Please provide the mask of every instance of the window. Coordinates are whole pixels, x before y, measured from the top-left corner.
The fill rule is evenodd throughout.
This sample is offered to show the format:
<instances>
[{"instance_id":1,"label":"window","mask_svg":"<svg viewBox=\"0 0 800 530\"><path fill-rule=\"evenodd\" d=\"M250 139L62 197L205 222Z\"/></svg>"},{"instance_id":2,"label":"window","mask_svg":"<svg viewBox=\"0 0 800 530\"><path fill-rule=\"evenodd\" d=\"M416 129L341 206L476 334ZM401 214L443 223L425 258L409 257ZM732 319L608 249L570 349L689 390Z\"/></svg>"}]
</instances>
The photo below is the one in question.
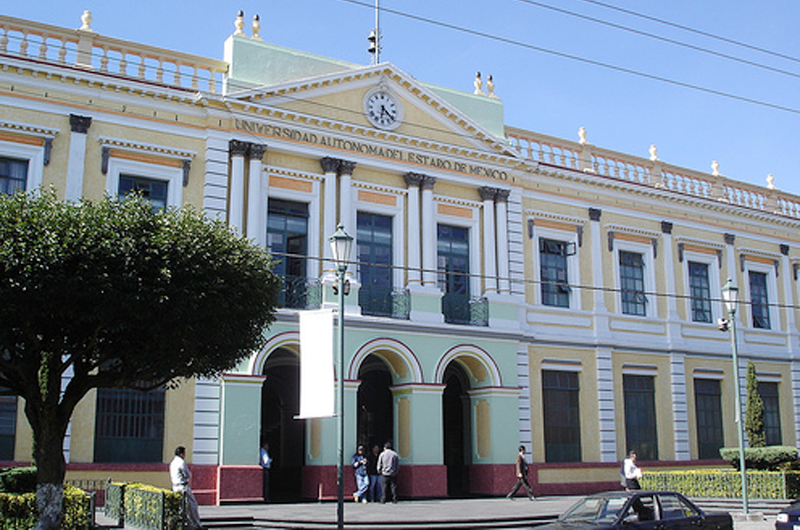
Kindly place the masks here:
<instances>
[{"instance_id":1,"label":"window","mask_svg":"<svg viewBox=\"0 0 800 530\"><path fill-rule=\"evenodd\" d=\"M95 434L95 462L101 463L116 462L162 462L163 455L165 390L161 389L145 392L138 390L99 389L97 393L97 404Z\"/></svg>"},{"instance_id":2,"label":"window","mask_svg":"<svg viewBox=\"0 0 800 530\"><path fill-rule=\"evenodd\" d=\"M554 371L542 371L542 398L544 414L545 457L547 462L581 462L580 424L579 413L579 384L578 373L574 372Z\"/></svg>"},{"instance_id":3,"label":"window","mask_svg":"<svg viewBox=\"0 0 800 530\"><path fill-rule=\"evenodd\" d=\"M568 280L567 257L568 244L563 241L539 238L541 291L543 305L559 307L569 307L570 301L570 289Z\"/></svg>"},{"instance_id":4,"label":"window","mask_svg":"<svg viewBox=\"0 0 800 530\"><path fill-rule=\"evenodd\" d=\"M658 456L654 380L653 376L635 375L624 374L623 379L624 404L627 451L636 451L639 458L643 460L657 460Z\"/></svg>"},{"instance_id":5,"label":"window","mask_svg":"<svg viewBox=\"0 0 800 530\"><path fill-rule=\"evenodd\" d=\"M646 316L646 304L647 300L644 290L644 262L642 254L625 251L619 251L620 279L622 314L641 316Z\"/></svg>"},{"instance_id":6,"label":"window","mask_svg":"<svg viewBox=\"0 0 800 530\"><path fill-rule=\"evenodd\" d=\"M691 260L688 264L692 319L695 322L701 322L708 323L712 322L712 316L710 295L709 272L707 263L691 262Z\"/></svg>"},{"instance_id":7,"label":"window","mask_svg":"<svg viewBox=\"0 0 800 530\"><path fill-rule=\"evenodd\" d=\"M722 420L721 395L721 388L720 381L707 379L694 379L694 386L698 455L699 459L720 459L719 449L724 446L724 438Z\"/></svg>"},{"instance_id":8,"label":"window","mask_svg":"<svg viewBox=\"0 0 800 530\"><path fill-rule=\"evenodd\" d=\"M439 224L438 229L438 258L439 284L444 294L442 300L442 308L445 320L448 323L467 324L471 323L470 298L469 255L469 230L465 228Z\"/></svg>"},{"instance_id":9,"label":"window","mask_svg":"<svg viewBox=\"0 0 800 530\"><path fill-rule=\"evenodd\" d=\"M267 245L271 253L275 254L276 262L274 272L284 279L278 303L283 307L289 308L302 309L306 308L307 292L307 285L306 262L308 239L308 204L276 199L269 199L269 206L267 228Z\"/></svg>"},{"instance_id":10,"label":"window","mask_svg":"<svg viewBox=\"0 0 800 530\"><path fill-rule=\"evenodd\" d=\"M752 321L753 328L767 329L771 329L770 318L767 285L767 273L751 271L749 273L751 303Z\"/></svg>"},{"instance_id":11,"label":"window","mask_svg":"<svg viewBox=\"0 0 800 530\"><path fill-rule=\"evenodd\" d=\"M24 160L4 157L0 157L0 194L12 194L17 190L26 190L28 174L28 161Z\"/></svg>"},{"instance_id":12,"label":"window","mask_svg":"<svg viewBox=\"0 0 800 530\"><path fill-rule=\"evenodd\" d=\"M14 450L16 430L17 402L17 396L13 395L3 395L3 392L8 390L0 386L0 461L9 461L14 459Z\"/></svg>"},{"instance_id":13,"label":"window","mask_svg":"<svg viewBox=\"0 0 800 530\"><path fill-rule=\"evenodd\" d=\"M359 263L359 274L361 285L359 292L359 304L364 315L392 316L392 305L393 271L391 267L393 262L392 251L393 238L392 233L392 217L362 212L357 213L357 259Z\"/></svg>"},{"instance_id":14,"label":"window","mask_svg":"<svg viewBox=\"0 0 800 530\"><path fill-rule=\"evenodd\" d=\"M168 196L168 182L154 179L139 177L131 175L120 175L119 182L118 197L122 199L130 193L137 193L147 200L151 203L154 211L166 208Z\"/></svg>"},{"instance_id":15,"label":"window","mask_svg":"<svg viewBox=\"0 0 800 530\"><path fill-rule=\"evenodd\" d=\"M780 415L779 394L779 386L777 382L758 382L758 391L762 399L764 406L764 432L767 445L782 445L782 439Z\"/></svg>"}]
</instances>

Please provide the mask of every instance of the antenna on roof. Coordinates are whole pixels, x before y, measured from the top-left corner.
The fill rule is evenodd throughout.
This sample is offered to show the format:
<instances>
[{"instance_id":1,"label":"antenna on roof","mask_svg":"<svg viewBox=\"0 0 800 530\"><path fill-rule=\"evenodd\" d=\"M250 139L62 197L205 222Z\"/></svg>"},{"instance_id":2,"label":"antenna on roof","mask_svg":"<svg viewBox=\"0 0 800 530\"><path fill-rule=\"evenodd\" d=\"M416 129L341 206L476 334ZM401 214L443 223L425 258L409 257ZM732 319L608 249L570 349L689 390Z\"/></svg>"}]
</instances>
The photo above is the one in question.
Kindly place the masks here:
<instances>
[{"instance_id":1,"label":"antenna on roof","mask_svg":"<svg viewBox=\"0 0 800 530\"><path fill-rule=\"evenodd\" d=\"M381 38L379 19L379 0L375 0L375 27L370 33L367 39L369 42L368 52L373 55L371 64L375 65L380 63L380 58L381 46L380 42Z\"/></svg>"}]
</instances>

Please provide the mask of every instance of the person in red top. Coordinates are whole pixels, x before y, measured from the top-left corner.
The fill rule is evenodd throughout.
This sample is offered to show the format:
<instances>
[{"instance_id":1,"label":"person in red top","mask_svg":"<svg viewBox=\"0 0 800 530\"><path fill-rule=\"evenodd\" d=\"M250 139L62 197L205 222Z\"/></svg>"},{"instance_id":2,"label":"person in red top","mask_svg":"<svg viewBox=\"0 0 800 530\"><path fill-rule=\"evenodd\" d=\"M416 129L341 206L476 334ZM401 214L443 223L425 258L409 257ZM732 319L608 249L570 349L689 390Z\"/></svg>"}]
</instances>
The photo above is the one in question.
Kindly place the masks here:
<instances>
[{"instance_id":1,"label":"person in red top","mask_svg":"<svg viewBox=\"0 0 800 530\"><path fill-rule=\"evenodd\" d=\"M532 489L527 479L528 471L528 466L525 457L525 445L519 445L519 452L516 458L515 466L517 481L515 485L506 497L514 501L514 496L523 485L530 501L534 500Z\"/></svg>"}]
</instances>

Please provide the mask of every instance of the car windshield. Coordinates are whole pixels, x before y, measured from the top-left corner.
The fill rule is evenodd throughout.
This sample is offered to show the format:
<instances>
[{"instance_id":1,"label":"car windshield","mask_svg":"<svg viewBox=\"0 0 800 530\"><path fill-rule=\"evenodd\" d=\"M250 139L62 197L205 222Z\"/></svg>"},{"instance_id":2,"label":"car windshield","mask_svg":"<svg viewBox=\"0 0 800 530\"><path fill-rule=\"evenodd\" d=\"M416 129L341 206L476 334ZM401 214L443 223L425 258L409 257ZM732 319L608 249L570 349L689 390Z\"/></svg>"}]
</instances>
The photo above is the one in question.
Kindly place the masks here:
<instances>
[{"instance_id":1,"label":"car windshield","mask_svg":"<svg viewBox=\"0 0 800 530\"><path fill-rule=\"evenodd\" d=\"M580 521L603 522L613 522L618 518L627 501L627 497L587 497L570 508L570 509L558 518L562 521Z\"/></svg>"}]
</instances>

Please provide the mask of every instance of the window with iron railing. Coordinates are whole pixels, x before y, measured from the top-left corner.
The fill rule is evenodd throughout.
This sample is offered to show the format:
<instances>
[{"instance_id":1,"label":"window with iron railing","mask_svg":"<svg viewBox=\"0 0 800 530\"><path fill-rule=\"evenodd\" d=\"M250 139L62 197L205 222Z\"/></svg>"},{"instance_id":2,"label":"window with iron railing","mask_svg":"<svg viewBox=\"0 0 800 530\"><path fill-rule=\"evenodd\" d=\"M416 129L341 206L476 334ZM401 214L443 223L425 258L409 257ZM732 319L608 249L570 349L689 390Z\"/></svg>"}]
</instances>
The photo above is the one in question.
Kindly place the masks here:
<instances>
[{"instance_id":1,"label":"window with iron railing","mask_svg":"<svg viewBox=\"0 0 800 530\"><path fill-rule=\"evenodd\" d=\"M721 392L720 380L702 379L694 379L694 386L698 455L699 459L720 459L719 449L724 445L724 437L722 421Z\"/></svg>"},{"instance_id":2,"label":"window with iron railing","mask_svg":"<svg viewBox=\"0 0 800 530\"><path fill-rule=\"evenodd\" d=\"M98 389L97 400L95 430L95 462L162 462L165 415L165 389L157 389L146 392L132 389Z\"/></svg>"},{"instance_id":3,"label":"window with iron railing","mask_svg":"<svg viewBox=\"0 0 800 530\"><path fill-rule=\"evenodd\" d=\"M626 440L626 451L636 451L638 457L642 460L658 460L658 454L654 377L650 376L624 374L623 379L624 405Z\"/></svg>"},{"instance_id":4,"label":"window with iron railing","mask_svg":"<svg viewBox=\"0 0 800 530\"><path fill-rule=\"evenodd\" d=\"M363 314L367 315L393 317L393 276L392 217L364 212L357 212L357 248L358 272L361 285L359 289L359 304Z\"/></svg>"},{"instance_id":5,"label":"window with iron railing","mask_svg":"<svg viewBox=\"0 0 800 530\"><path fill-rule=\"evenodd\" d=\"M304 309L308 306L309 286L306 271L308 236L308 205L304 203L277 199L269 199L267 229L267 245L276 260L273 272L284 280L279 296L279 306L294 309Z\"/></svg>"},{"instance_id":6,"label":"window with iron railing","mask_svg":"<svg viewBox=\"0 0 800 530\"><path fill-rule=\"evenodd\" d=\"M442 302L442 309L445 322L456 324L470 324L472 320L470 305L469 248L469 230L465 228L440 224L437 229L438 267L438 283L443 293Z\"/></svg>"},{"instance_id":7,"label":"window with iron railing","mask_svg":"<svg viewBox=\"0 0 800 530\"><path fill-rule=\"evenodd\" d=\"M545 444L545 461L550 462L580 462L582 458L581 451L580 426L579 374L575 372L543 370L542 375L542 397Z\"/></svg>"},{"instance_id":8,"label":"window with iron railing","mask_svg":"<svg viewBox=\"0 0 800 530\"><path fill-rule=\"evenodd\" d=\"M763 415L765 440L767 445L782 445L782 434L780 413L779 384L776 382L758 382L758 391L764 405L764 417Z\"/></svg>"}]
</instances>

